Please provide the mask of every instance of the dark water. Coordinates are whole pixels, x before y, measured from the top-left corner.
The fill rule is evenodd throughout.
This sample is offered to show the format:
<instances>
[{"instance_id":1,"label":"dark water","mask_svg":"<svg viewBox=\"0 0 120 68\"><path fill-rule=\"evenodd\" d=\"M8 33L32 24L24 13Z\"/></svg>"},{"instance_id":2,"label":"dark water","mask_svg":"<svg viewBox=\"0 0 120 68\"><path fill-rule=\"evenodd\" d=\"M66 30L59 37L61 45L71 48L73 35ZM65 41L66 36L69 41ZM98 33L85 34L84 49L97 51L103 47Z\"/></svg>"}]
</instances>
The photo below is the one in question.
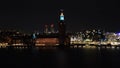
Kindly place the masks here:
<instances>
[{"instance_id":1,"label":"dark water","mask_svg":"<svg viewBox=\"0 0 120 68\"><path fill-rule=\"evenodd\" d=\"M120 49L104 48L99 49L97 48L62 48L64 49L56 48L40 48L38 49L0 49L0 66L8 67L9 66L10 68L12 67L16 68L20 67L19 68L25 67L29 68L27 67L38 68L113 68L120 67Z\"/></svg>"}]
</instances>

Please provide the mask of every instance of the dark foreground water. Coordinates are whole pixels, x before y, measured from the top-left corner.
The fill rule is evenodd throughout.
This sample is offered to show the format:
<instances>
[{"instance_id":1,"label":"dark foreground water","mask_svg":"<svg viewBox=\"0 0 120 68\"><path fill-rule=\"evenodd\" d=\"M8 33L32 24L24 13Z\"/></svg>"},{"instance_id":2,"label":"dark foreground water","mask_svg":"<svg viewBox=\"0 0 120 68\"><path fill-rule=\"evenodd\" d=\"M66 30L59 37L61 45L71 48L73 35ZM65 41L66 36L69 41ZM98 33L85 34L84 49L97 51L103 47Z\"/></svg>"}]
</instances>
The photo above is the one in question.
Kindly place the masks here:
<instances>
[{"instance_id":1,"label":"dark foreground water","mask_svg":"<svg viewBox=\"0 0 120 68\"><path fill-rule=\"evenodd\" d=\"M120 49L104 48L99 49L97 48L62 48L64 49L56 48L41 48L39 49L0 49L0 66L2 66L1 68L7 67L12 68L22 68L26 67L28 68L30 67L35 68L115 68L120 67Z\"/></svg>"}]
</instances>

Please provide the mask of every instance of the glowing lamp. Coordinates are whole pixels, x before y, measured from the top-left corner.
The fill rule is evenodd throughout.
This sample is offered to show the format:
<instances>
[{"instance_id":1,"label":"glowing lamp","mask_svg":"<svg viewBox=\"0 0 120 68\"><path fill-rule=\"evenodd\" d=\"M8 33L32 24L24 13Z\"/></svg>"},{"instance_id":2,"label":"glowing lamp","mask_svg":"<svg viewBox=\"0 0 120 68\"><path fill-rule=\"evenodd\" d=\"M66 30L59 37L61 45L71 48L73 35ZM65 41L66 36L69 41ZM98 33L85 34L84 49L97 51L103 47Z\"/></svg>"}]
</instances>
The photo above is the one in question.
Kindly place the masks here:
<instances>
[{"instance_id":1,"label":"glowing lamp","mask_svg":"<svg viewBox=\"0 0 120 68\"><path fill-rule=\"evenodd\" d=\"M60 16L60 20L64 20L64 16Z\"/></svg>"},{"instance_id":2,"label":"glowing lamp","mask_svg":"<svg viewBox=\"0 0 120 68\"><path fill-rule=\"evenodd\" d=\"M119 35L120 37L120 33L116 33Z\"/></svg>"}]
</instances>

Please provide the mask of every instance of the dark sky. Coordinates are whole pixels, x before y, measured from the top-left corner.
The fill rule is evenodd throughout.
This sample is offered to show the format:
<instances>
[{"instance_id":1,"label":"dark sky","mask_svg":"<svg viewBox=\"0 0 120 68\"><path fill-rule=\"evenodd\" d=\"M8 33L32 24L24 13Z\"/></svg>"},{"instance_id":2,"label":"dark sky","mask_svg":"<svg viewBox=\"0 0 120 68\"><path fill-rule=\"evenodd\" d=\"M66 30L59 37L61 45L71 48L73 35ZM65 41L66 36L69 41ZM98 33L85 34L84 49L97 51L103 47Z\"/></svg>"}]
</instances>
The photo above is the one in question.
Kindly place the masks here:
<instances>
[{"instance_id":1,"label":"dark sky","mask_svg":"<svg viewBox=\"0 0 120 68\"><path fill-rule=\"evenodd\" d=\"M53 24L57 25L59 18L59 11L61 8L64 9L65 21L65 22L67 25L67 31L78 31L86 29L104 29L108 31L120 31L120 10L119 5L118 3L120 2L113 0L114 1L91 0L80 0L82 1L70 0L67 1L63 0L41 0L37 1L33 0L24 1L20 0L11 0L7 1L5 0L1 2L0 3L0 28L3 29L14 29L14 28L18 30L29 32L33 32L35 30L42 31L45 24L50 24L55 23Z\"/></svg>"}]
</instances>

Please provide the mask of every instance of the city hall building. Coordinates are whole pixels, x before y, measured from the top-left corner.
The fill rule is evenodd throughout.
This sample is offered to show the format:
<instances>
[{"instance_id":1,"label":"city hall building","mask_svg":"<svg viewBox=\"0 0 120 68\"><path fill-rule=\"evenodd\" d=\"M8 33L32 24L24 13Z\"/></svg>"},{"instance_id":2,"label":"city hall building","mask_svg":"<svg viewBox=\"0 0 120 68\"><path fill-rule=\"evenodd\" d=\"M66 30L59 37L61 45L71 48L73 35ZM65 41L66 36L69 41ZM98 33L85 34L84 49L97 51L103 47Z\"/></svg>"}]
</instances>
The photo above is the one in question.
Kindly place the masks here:
<instances>
[{"instance_id":1,"label":"city hall building","mask_svg":"<svg viewBox=\"0 0 120 68\"><path fill-rule=\"evenodd\" d=\"M49 33L48 29L48 25L45 25L45 29L43 34L35 35L37 34L32 35L35 37L35 46L64 46L69 45L70 41L69 37L66 33L66 29L65 25L64 18L63 10L60 10L60 18L58 24L58 32L56 33L54 32L54 28L53 27L55 26L51 25L50 27L51 31Z\"/></svg>"}]
</instances>

